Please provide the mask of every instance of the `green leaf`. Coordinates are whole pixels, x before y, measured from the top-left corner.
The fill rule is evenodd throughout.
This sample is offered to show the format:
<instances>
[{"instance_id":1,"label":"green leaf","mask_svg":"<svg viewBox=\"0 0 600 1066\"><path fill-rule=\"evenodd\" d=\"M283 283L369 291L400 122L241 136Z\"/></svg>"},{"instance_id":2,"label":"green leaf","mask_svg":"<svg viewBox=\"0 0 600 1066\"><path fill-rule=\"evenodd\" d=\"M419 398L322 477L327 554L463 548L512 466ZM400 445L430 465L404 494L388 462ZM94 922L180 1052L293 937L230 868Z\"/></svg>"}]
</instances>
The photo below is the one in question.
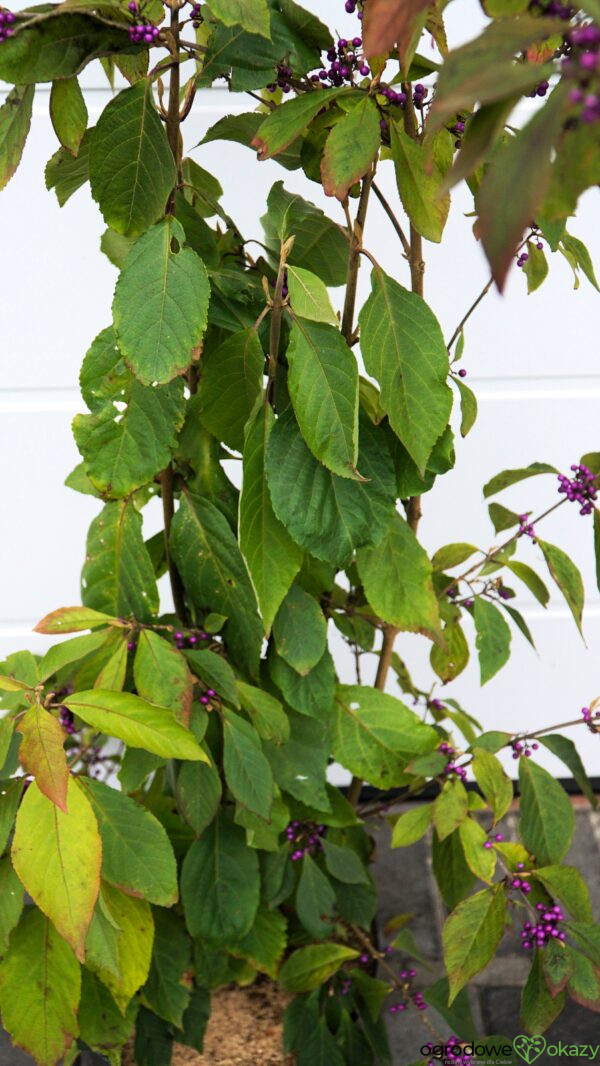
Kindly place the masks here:
<instances>
[{"instance_id":1,"label":"green leaf","mask_svg":"<svg viewBox=\"0 0 600 1066\"><path fill-rule=\"evenodd\" d=\"M57 80L53 82L50 96L50 116L55 133L62 146L76 156L87 128L88 114L87 108L77 77L71 77Z\"/></svg>"},{"instance_id":2,"label":"green leaf","mask_svg":"<svg viewBox=\"0 0 600 1066\"><path fill-rule=\"evenodd\" d=\"M500 504L494 502L488 505L489 515L496 533L513 528L519 524L519 515Z\"/></svg>"},{"instance_id":3,"label":"green leaf","mask_svg":"<svg viewBox=\"0 0 600 1066\"><path fill-rule=\"evenodd\" d=\"M293 235L295 239L288 258L288 265L304 267L317 274L327 286L339 286L345 284L348 264L349 246L343 229L329 220L322 211L298 195L287 192L282 182L278 182L272 187L267 201L268 212L261 221L265 230L267 244L278 261L281 242Z\"/></svg>"},{"instance_id":4,"label":"green leaf","mask_svg":"<svg viewBox=\"0 0 600 1066\"><path fill-rule=\"evenodd\" d=\"M325 108L342 93L348 93L348 87L340 87L300 95L284 103L273 110L262 120L251 141L247 140L242 143L250 143L257 151L259 159L264 160L277 155L282 152L299 137L320 111Z\"/></svg>"},{"instance_id":5,"label":"green leaf","mask_svg":"<svg viewBox=\"0 0 600 1066\"><path fill-rule=\"evenodd\" d=\"M206 328L210 288L204 264L194 251L184 245L185 236L181 225L170 217L153 226L138 238L128 255L116 286L113 307L114 322L120 349L126 362L137 378L144 386L167 383L190 366L196 349Z\"/></svg>"},{"instance_id":6,"label":"green leaf","mask_svg":"<svg viewBox=\"0 0 600 1066\"><path fill-rule=\"evenodd\" d=\"M282 658L298 673L303 676L309 673L323 657L327 643L327 622L318 602L298 585L294 583L283 601L275 618L273 626L273 634L278 655Z\"/></svg>"},{"instance_id":7,"label":"green leaf","mask_svg":"<svg viewBox=\"0 0 600 1066\"><path fill-rule=\"evenodd\" d=\"M39 662L39 680L44 681L65 667L78 662L97 650L108 640L112 631L100 630L99 631L64 641L50 648Z\"/></svg>"},{"instance_id":8,"label":"green leaf","mask_svg":"<svg viewBox=\"0 0 600 1066\"><path fill-rule=\"evenodd\" d=\"M223 632L226 643L241 666L253 676L257 672L263 633L255 596L244 561L235 538L227 521L211 502L186 492L182 497L171 527L171 547L174 559L189 595L200 610L208 606L229 618Z\"/></svg>"},{"instance_id":9,"label":"green leaf","mask_svg":"<svg viewBox=\"0 0 600 1066\"><path fill-rule=\"evenodd\" d=\"M298 918L310 936L316 939L323 939L332 933L333 927L332 923L335 904L335 893L329 880L309 854L305 854L302 860L302 868L296 894L296 911Z\"/></svg>"},{"instance_id":10,"label":"green leaf","mask_svg":"<svg viewBox=\"0 0 600 1066\"><path fill-rule=\"evenodd\" d=\"M478 413L478 406L477 399L473 391L459 378L453 376L452 381L457 387L459 391L461 406L461 421L460 430L462 438L466 437L475 424Z\"/></svg>"},{"instance_id":11,"label":"green leaf","mask_svg":"<svg viewBox=\"0 0 600 1066\"><path fill-rule=\"evenodd\" d=\"M437 550L432 557L432 566L435 571L443 571L447 569L451 569L464 562L479 550L472 544L462 543L451 543Z\"/></svg>"},{"instance_id":12,"label":"green leaf","mask_svg":"<svg viewBox=\"0 0 600 1066\"><path fill-rule=\"evenodd\" d=\"M596 290L600 290L589 251L583 242L569 234L565 233L562 238L562 245L566 250L574 259L576 263L581 269L588 280Z\"/></svg>"},{"instance_id":13,"label":"green leaf","mask_svg":"<svg viewBox=\"0 0 600 1066\"><path fill-rule=\"evenodd\" d=\"M494 814L494 821L498 822L508 811L513 799L513 787L500 762L495 755L484 749L474 746L473 753L472 769L478 784Z\"/></svg>"},{"instance_id":14,"label":"green leaf","mask_svg":"<svg viewBox=\"0 0 600 1066\"><path fill-rule=\"evenodd\" d=\"M198 391L197 412L202 425L218 438L237 451L242 451L244 446L244 428L262 391L265 356L257 333L252 327L231 336L216 349L210 348L202 355L201 376Z\"/></svg>"},{"instance_id":15,"label":"green leaf","mask_svg":"<svg viewBox=\"0 0 600 1066\"><path fill-rule=\"evenodd\" d=\"M257 733L264 739L283 743L289 739L290 732L288 719L280 702L271 693L247 684L241 681L236 683L241 704L249 716Z\"/></svg>"},{"instance_id":16,"label":"green leaf","mask_svg":"<svg viewBox=\"0 0 600 1066\"><path fill-rule=\"evenodd\" d=\"M545 946L543 953L543 967L545 983L553 998L564 989L573 971L574 959L572 951L562 942L556 938L551 938Z\"/></svg>"},{"instance_id":17,"label":"green leaf","mask_svg":"<svg viewBox=\"0 0 600 1066\"><path fill-rule=\"evenodd\" d=\"M262 751L259 738L253 727L239 716L226 709L223 719L224 750L223 754L224 770L228 786L238 802L251 811L268 821L273 799L273 784L270 766Z\"/></svg>"},{"instance_id":18,"label":"green leaf","mask_svg":"<svg viewBox=\"0 0 600 1066\"><path fill-rule=\"evenodd\" d=\"M123 1015L108 990L88 969L84 968L82 972L82 986L78 1017L81 1038L89 1048L111 1058L120 1054L121 1048L130 1036L137 1010L137 1003L132 1003Z\"/></svg>"},{"instance_id":19,"label":"green leaf","mask_svg":"<svg viewBox=\"0 0 600 1066\"><path fill-rule=\"evenodd\" d=\"M416 805L399 816L393 825L391 844L392 848L409 846L422 838L431 825L433 814L433 803Z\"/></svg>"},{"instance_id":20,"label":"green leaf","mask_svg":"<svg viewBox=\"0 0 600 1066\"><path fill-rule=\"evenodd\" d=\"M210 944L221 945L235 942L247 934L252 926L258 909L260 883L257 853L246 846L245 832L229 821L222 811L197 841L192 844L184 860L181 878L181 894L188 928L192 936L199 936Z\"/></svg>"},{"instance_id":21,"label":"green leaf","mask_svg":"<svg viewBox=\"0 0 600 1066\"><path fill-rule=\"evenodd\" d=\"M468 991L464 990L459 993L454 1000L451 1008L448 1007L449 990L447 978L441 978L426 989L427 1003L446 1021L451 1032L466 1040L472 1039L472 1036L476 1029L469 1002Z\"/></svg>"},{"instance_id":22,"label":"green leaf","mask_svg":"<svg viewBox=\"0 0 600 1066\"><path fill-rule=\"evenodd\" d=\"M124 792L129 794L135 792L142 787L150 774L165 764L165 760L161 757L137 748L127 748L122 757L121 764L118 774L119 781ZM187 764L194 767L204 765L199 763Z\"/></svg>"},{"instance_id":23,"label":"green leaf","mask_svg":"<svg viewBox=\"0 0 600 1066\"><path fill-rule=\"evenodd\" d=\"M341 201L347 197L352 186L368 172L378 153L381 141L379 113L374 100L366 94L343 118L334 125L326 141L321 163L321 172L324 191L329 196L334 196Z\"/></svg>"},{"instance_id":24,"label":"green leaf","mask_svg":"<svg viewBox=\"0 0 600 1066\"><path fill-rule=\"evenodd\" d=\"M465 668L469 660L469 646L460 624L448 623L444 626L442 633L446 648L436 644L431 647L430 660L432 668L439 678L445 683L455 679Z\"/></svg>"},{"instance_id":25,"label":"green leaf","mask_svg":"<svg viewBox=\"0 0 600 1066\"><path fill-rule=\"evenodd\" d=\"M287 704L301 714L322 719L331 708L335 690L336 677L334 664L330 652L326 649L320 661L309 673L302 677L277 654L271 644L268 660L269 673L275 684L281 692Z\"/></svg>"},{"instance_id":26,"label":"green leaf","mask_svg":"<svg viewBox=\"0 0 600 1066\"><path fill-rule=\"evenodd\" d=\"M142 536L142 518L130 499L106 504L102 511L90 526L86 548L86 558L82 571L82 597L88 608L111 612L119 617L134 617L141 622L149 622L158 609L158 594L153 566ZM91 628L88 624L79 628Z\"/></svg>"},{"instance_id":27,"label":"green leaf","mask_svg":"<svg viewBox=\"0 0 600 1066\"><path fill-rule=\"evenodd\" d=\"M521 1021L525 1031L531 1034L538 1034L544 1031L562 1011L565 1001L564 991L553 998L545 982L543 970L543 951L536 950L531 969L522 991L521 1004Z\"/></svg>"},{"instance_id":28,"label":"green leaf","mask_svg":"<svg viewBox=\"0 0 600 1066\"><path fill-rule=\"evenodd\" d=\"M461 823L458 830L467 865L476 877L488 883L492 882L496 864L496 853L494 849L486 849L487 834L482 825L471 817L467 817Z\"/></svg>"},{"instance_id":29,"label":"green leaf","mask_svg":"<svg viewBox=\"0 0 600 1066\"><path fill-rule=\"evenodd\" d=\"M15 86L7 96L0 110L0 189L4 188L18 167L30 128L34 95L34 86Z\"/></svg>"},{"instance_id":30,"label":"green leaf","mask_svg":"<svg viewBox=\"0 0 600 1066\"><path fill-rule=\"evenodd\" d=\"M479 217L479 234L496 283L502 289L517 246L525 229L543 202L550 178L553 147L562 129L565 117L567 94L566 84L559 83L544 106L538 109L525 127L497 152L477 191L476 206ZM507 200L515 186L518 182L519 199ZM534 65L540 78L543 70Z\"/></svg>"},{"instance_id":31,"label":"green leaf","mask_svg":"<svg viewBox=\"0 0 600 1066\"><path fill-rule=\"evenodd\" d=\"M19 760L26 771L34 776L39 790L64 813L67 814L67 791L69 774L64 746L65 734L57 718L38 704L28 709L18 723L17 730L23 737L19 752Z\"/></svg>"},{"instance_id":32,"label":"green leaf","mask_svg":"<svg viewBox=\"0 0 600 1066\"><path fill-rule=\"evenodd\" d=\"M433 571L431 562L407 523L399 514L395 514L384 540L375 548L361 548L357 554L358 571L368 602L379 617L403 631L419 632L431 637L440 633L440 623L438 603L432 580Z\"/></svg>"},{"instance_id":33,"label":"green leaf","mask_svg":"<svg viewBox=\"0 0 600 1066\"><path fill-rule=\"evenodd\" d=\"M266 633L270 632L273 620L282 601L301 565L303 554L274 513L267 485L265 462L267 443L275 419L269 404L261 404L247 430L243 462L243 479L239 518L239 542L257 597Z\"/></svg>"},{"instance_id":34,"label":"green leaf","mask_svg":"<svg viewBox=\"0 0 600 1066\"><path fill-rule=\"evenodd\" d=\"M178 1035L178 1040L186 1046L191 1047L201 1053L204 1045L204 1037L211 1011L210 993L204 989L194 987L191 992L189 1004L184 1014L183 1020L182 1033Z\"/></svg>"},{"instance_id":35,"label":"green leaf","mask_svg":"<svg viewBox=\"0 0 600 1066\"><path fill-rule=\"evenodd\" d=\"M266 741L262 746L270 764L274 778L279 787L301 802L319 811L329 811L331 807L330 801L325 785L328 756L327 734L325 726L322 721L306 718L290 713L290 738L284 745Z\"/></svg>"},{"instance_id":36,"label":"green leaf","mask_svg":"<svg viewBox=\"0 0 600 1066\"><path fill-rule=\"evenodd\" d=\"M113 230L127 236L139 236L164 214L167 199L176 181L176 168L163 125L154 106L151 80L142 79L113 98L101 114L93 134L90 151L90 178L93 197L98 204L106 222ZM153 294L150 285L146 292L146 299Z\"/></svg>"},{"instance_id":37,"label":"green leaf","mask_svg":"<svg viewBox=\"0 0 600 1066\"><path fill-rule=\"evenodd\" d=\"M85 607L77 607L60 608L45 616L34 628L35 632L46 634L66 633L89 629L93 630L103 626L119 624L119 619L110 614ZM104 637L109 635L105 630Z\"/></svg>"},{"instance_id":38,"label":"green leaf","mask_svg":"<svg viewBox=\"0 0 600 1066\"><path fill-rule=\"evenodd\" d=\"M526 586L538 602L545 607L550 599L550 594L546 586L542 580L534 570L526 564L519 561L507 560L505 564L509 570L517 576Z\"/></svg>"},{"instance_id":39,"label":"green leaf","mask_svg":"<svg viewBox=\"0 0 600 1066\"><path fill-rule=\"evenodd\" d=\"M8 838L13 826L16 814L19 806L24 785L24 777L0 780L0 853L5 850Z\"/></svg>"},{"instance_id":40,"label":"green leaf","mask_svg":"<svg viewBox=\"0 0 600 1066\"><path fill-rule=\"evenodd\" d=\"M277 975L279 964L285 949L287 940L286 933L287 923L284 915L278 909L270 910L263 902L259 907L252 928L240 942L233 948L235 954L247 960L255 968L274 979Z\"/></svg>"},{"instance_id":41,"label":"green leaf","mask_svg":"<svg viewBox=\"0 0 600 1066\"><path fill-rule=\"evenodd\" d=\"M191 943L181 918L162 908L156 908L153 913L154 917L155 932L151 965L147 980L142 993L143 1001L155 1014L178 1028L182 1027L184 1014L189 1002L190 992L183 980L184 976L191 966L192 958Z\"/></svg>"},{"instance_id":42,"label":"green leaf","mask_svg":"<svg viewBox=\"0 0 600 1066\"><path fill-rule=\"evenodd\" d=\"M88 130L82 139L77 156L73 157L71 153L62 147L55 153L48 162L45 169L45 182L47 190L54 189L60 207L63 207L73 194L89 180L89 158L92 130Z\"/></svg>"},{"instance_id":43,"label":"green leaf","mask_svg":"<svg viewBox=\"0 0 600 1066\"><path fill-rule=\"evenodd\" d=\"M342 944L328 943L296 949L280 969L279 980L284 990L289 993L300 993L309 991L320 986L338 971L345 963L358 957L359 952Z\"/></svg>"},{"instance_id":44,"label":"green leaf","mask_svg":"<svg viewBox=\"0 0 600 1066\"><path fill-rule=\"evenodd\" d=\"M411 756L427 753L437 747L438 735L432 728L422 723L416 714L390 695L364 686L338 686L335 704L336 713L332 738L332 754L353 774L367 780L376 787L385 788L405 783L404 768Z\"/></svg>"},{"instance_id":45,"label":"green leaf","mask_svg":"<svg viewBox=\"0 0 600 1066\"><path fill-rule=\"evenodd\" d=\"M220 698L231 704L235 707L239 707L235 676L229 664L222 656L208 650L185 649L184 654L192 668L194 675L200 679L207 688L212 687Z\"/></svg>"},{"instance_id":46,"label":"green leaf","mask_svg":"<svg viewBox=\"0 0 600 1066\"><path fill-rule=\"evenodd\" d=\"M527 279L527 289L529 295L539 288L547 276L549 269L547 260L543 250L537 248L537 244L528 240L527 247L528 258L523 269Z\"/></svg>"},{"instance_id":47,"label":"green leaf","mask_svg":"<svg viewBox=\"0 0 600 1066\"><path fill-rule=\"evenodd\" d=\"M12 866L9 855L0 860L0 956L6 956L10 936L13 930L17 926L23 910L24 898L23 888Z\"/></svg>"},{"instance_id":48,"label":"green leaf","mask_svg":"<svg viewBox=\"0 0 600 1066\"><path fill-rule=\"evenodd\" d=\"M137 694L147 702L172 709L180 721L187 726L191 709L193 689L193 679L184 657L176 647L151 630L144 629L139 634L134 663L134 680Z\"/></svg>"},{"instance_id":49,"label":"green leaf","mask_svg":"<svg viewBox=\"0 0 600 1066\"><path fill-rule=\"evenodd\" d=\"M361 331L361 347L367 372L377 380L381 389L381 403L388 416L392 428L423 475L427 461L435 444L447 425L452 405L452 396L446 381L448 373L448 354L439 324L433 313L421 297L405 289L378 268L371 275L372 291L359 316Z\"/></svg>"},{"instance_id":50,"label":"green leaf","mask_svg":"<svg viewBox=\"0 0 600 1066\"><path fill-rule=\"evenodd\" d=\"M317 275L306 269L300 267L287 265L287 281L289 292L291 310L302 319L325 323L339 328L339 321L331 304L327 289L324 283Z\"/></svg>"},{"instance_id":51,"label":"green leaf","mask_svg":"<svg viewBox=\"0 0 600 1066\"><path fill-rule=\"evenodd\" d=\"M137 747L167 758L176 758L207 762L207 757L191 733L176 721L171 711L148 703L134 694L94 689L89 691L78 692L64 700L64 704L76 715L98 731L120 739L132 747Z\"/></svg>"},{"instance_id":52,"label":"green leaf","mask_svg":"<svg viewBox=\"0 0 600 1066\"><path fill-rule=\"evenodd\" d=\"M94 962L92 966L123 1012L133 996L144 983L148 975L151 959L154 934L154 924L150 906L146 901L126 895L110 885L104 885L102 891L105 909L110 917L110 921L116 925L119 931L116 946L117 974Z\"/></svg>"},{"instance_id":53,"label":"green leaf","mask_svg":"<svg viewBox=\"0 0 600 1066\"><path fill-rule=\"evenodd\" d=\"M94 487L100 491L105 499L127 497L135 490L149 481L169 464L177 443L177 435L183 424L185 408L182 380L157 388L147 388L130 376L125 389L111 399L98 413L76 416L73 422L73 431L77 445L86 465L86 471ZM122 414L114 405L114 399L127 405Z\"/></svg>"},{"instance_id":54,"label":"green leaf","mask_svg":"<svg viewBox=\"0 0 600 1066\"><path fill-rule=\"evenodd\" d=\"M338 329L324 323L317 323L295 318L286 355L289 364L288 387L302 436L316 458L339 477L352 478L357 476L356 465L358 453L358 367L355 359Z\"/></svg>"},{"instance_id":55,"label":"green leaf","mask_svg":"<svg viewBox=\"0 0 600 1066\"><path fill-rule=\"evenodd\" d=\"M172 1061L172 1057L174 1038L172 1027L152 1012L142 1006L137 1014L135 1031L134 1052L136 1066L169 1066Z\"/></svg>"},{"instance_id":56,"label":"green leaf","mask_svg":"<svg viewBox=\"0 0 600 1066\"><path fill-rule=\"evenodd\" d=\"M249 33L257 34L270 39L270 18L267 0L211 0L211 14L226 26L239 25Z\"/></svg>"},{"instance_id":57,"label":"green leaf","mask_svg":"<svg viewBox=\"0 0 600 1066\"><path fill-rule=\"evenodd\" d=\"M432 856L433 871L444 902L449 909L453 908L467 896L473 887L477 879L466 863L459 832L455 832L443 841L439 841L436 834L433 835Z\"/></svg>"},{"instance_id":58,"label":"green leaf","mask_svg":"<svg viewBox=\"0 0 600 1066\"><path fill-rule=\"evenodd\" d=\"M495 476L483 487L483 496L487 498L510 486L528 478L542 474L558 474L556 468L548 464L535 462L524 468L506 470Z\"/></svg>"},{"instance_id":59,"label":"green leaf","mask_svg":"<svg viewBox=\"0 0 600 1066\"><path fill-rule=\"evenodd\" d=\"M477 635L476 642L479 657L482 685L491 679L506 663L510 655L511 631L497 607L492 603L479 596L474 599L473 616Z\"/></svg>"},{"instance_id":60,"label":"green leaf","mask_svg":"<svg viewBox=\"0 0 600 1066\"><path fill-rule=\"evenodd\" d=\"M415 229L426 239L439 243L447 220L450 204L449 193L440 196L443 176L435 160L431 158L429 150L422 144L412 139L398 122L392 120L390 124L392 157L394 162L398 191L405 211Z\"/></svg>"},{"instance_id":61,"label":"green leaf","mask_svg":"<svg viewBox=\"0 0 600 1066\"><path fill-rule=\"evenodd\" d=\"M395 481L391 457L386 451L380 432L365 419L360 422L360 444L358 465L366 482L360 482L338 477L318 463L302 439L292 411L288 409L277 421L270 435L267 450L267 479L274 512L297 543L317 558L338 564L346 560L356 547L380 542L393 514L395 501Z\"/></svg>"},{"instance_id":62,"label":"green leaf","mask_svg":"<svg viewBox=\"0 0 600 1066\"><path fill-rule=\"evenodd\" d=\"M27 910L12 937L8 950L0 966L0 1005L4 1025L11 1035L13 1044L31 1054L40 1066L53 1066L69 1048L78 1033L76 1012L79 1003L81 983L80 967L70 947L40 911L33 907ZM22 980L27 973L27 981Z\"/></svg>"},{"instance_id":63,"label":"green leaf","mask_svg":"<svg viewBox=\"0 0 600 1066\"><path fill-rule=\"evenodd\" d=\"M592 806L596 808L597 800L576 747L570 739L560 734L550 734L539 737L539 741L567 766L582 792L587 798Z\"/></svg>"},{"instance_id":64,"label":"green leaf","mask_svg":"<svg viewBox=\"0 0 600 1066\"><path fill-rule=\"evenodd\" d=\"M578 869L571 866L555 865L542 867L532 871L531 876L540 881L552 896L560 901L567 909L575 921L587 924L592 924L594 919L591 904L589 890Z\"/></svg>"},{"instance_id":65,"label":"green leaf","mask_svg":"<svg viewBox=\"0 0 600 1066\"><path fill-rule=\"evenodd\" d=\"M438 838L441 842L458 828L467 816L468 809L467 792L461 781L456 780L445 782L433 805L433 821Z\"/></svg>"},{"instance_id":66,"label":"green leaf","mask_svg":"<svg viewBox=\"0 0 600 1066\"><path fill-rule=\"evenodd\" d=\"M28 84L51 81L76 74L89 62L96 57L108 54L134 51L126 28L104 25L91 15L62 12L59 18L41 17L24 26L11 38L4 41L0 61L0 80L13 84Z\"/></svg>"},{"instance_id":67,"label":"green leaf","mask_svg":"<svg viewBox=\"0 0 600 1066\"><path fill-rule=\"evenodd\" d=\"M221 781L217 770L212 764L186 762L181 767L176 780L175 793L178 810L197 835L201 834L206 827L210 824L218 810L222 791Z\"/></svg>"},{"instance_id":68,"label":"green leaf","mask_svg":"<svg viewBox=\"0 0 600 1066\"><path fill-rule=\"evenodd\" d=\"M487 888L464 900L454 909L445 922L442 935L443 939L444 961L448 976L451 1004L458 993L471 978L487 966L495 954L504 932L506 904L503 886L498 885L491 888Z\"/></svg>"},{"instance_id":69,"label":"green leaf","mask_svg":"<svg viewBox=\"0 0 600 1066\"><path fill-rule=\"evenodd\" d=\"M563 595L576 623L578 630L582 634L582 615L584 603L584 589L581 574L569 556L561 549L538 538L537 542L543 554L552 577Z\"/></svg>"},{"instance_id":70,"label":"green leaf","mask_svg":"<svg viewBox=\"0 0 600 1066\"><path fill-rule=\"evenodd\" d=\"M322 846L325 858L325 864L329 874L337 880L349 884L368 884L369 880L363 864L355 851L349 846L338 846L323 837Z\"/></svg>"},{"instance_id":71,"label":"green leaf","mask_svg":"<svg viewBox=\"0 0 600 1066\"><path fill-rule=\"evenodd\" d=\"M75 779L70 778L67 801L68 814L64 813L41 793L34 781L27 789L18 812L11 853L14 868L23 886L43 913L49 917L57 931L72 948L81 962L85 955L85 943L100 885L101 842L93 810L82 788Z\"/></svg>"},{"instance_id":72,"label":"green leaf","mask_svg":"<svg viewBox=\"0 0 600 1066\"><path fill-rule=\"evenodd\" d=\"M560 862L568 850L573 836L575 821L572 805L563 788L550 773L531 760L523 757L519 761L519 783L521 799L521 809L520 832L523 842L530 852L535 855L538 862L544 864L551 864Z\"/></svg>"},{"instance_id":73,"label":"green leaf","mask_svg":"<svg viewBox=\"0 0 600 1066\"><path fill-rule=\"evenodd\" d=\"M144 898L153 903L169 907L178 899L176 863L172 848L164 828L153 815L124 794L89 777L82 783L96 816L102 841L102 875L103 879L128 894Z\"/></svg>"}]
</instances>

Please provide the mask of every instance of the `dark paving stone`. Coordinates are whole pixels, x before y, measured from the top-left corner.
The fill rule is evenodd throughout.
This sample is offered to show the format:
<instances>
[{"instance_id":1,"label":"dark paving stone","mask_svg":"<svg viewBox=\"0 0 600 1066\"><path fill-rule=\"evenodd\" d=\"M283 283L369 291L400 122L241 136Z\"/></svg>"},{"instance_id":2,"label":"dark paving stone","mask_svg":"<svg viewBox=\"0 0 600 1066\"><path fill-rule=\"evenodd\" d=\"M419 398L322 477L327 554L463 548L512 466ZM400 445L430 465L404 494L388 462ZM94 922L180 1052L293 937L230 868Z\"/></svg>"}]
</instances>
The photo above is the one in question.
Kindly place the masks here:
<instances>
[{"instance_id":1,"label":"dark paving stone","mask_svg":"<svg viewBox=\"0 0 600 1066\"><path fill-rule=\"evenodd\" d=\"M34 1059L24 1052L18 1049L14 1048L7 1033L0 1028L0 1066L35 1066Z\"/></svg>"},{"instance_id":2,"label":"dark paving stone","mask_svg":"<svg viewBox=\"0 0 600 1066\"><path fill-rule=\"evenodd\" d=\"M414 915L410 928L424 955L435 960L440 957L441 943L434 899L434 887L430 870L430 843L421 841L407 848L392 850L389 845L390 831L388 824L383 824L376 834L377 856L374 870L379 892L379 917L381 928L394 916L403 913L409 913Z\"/></svg>"},{"instance_id":3,"label":"dark paving stone","mask_svg":"<svg viewBox=\"0 0 600 1066\"><path fill-rule=\"evenodd\" d=\"M559 1042L568 1046L586 1044L595 1046L600 1044L600 1022L598 1015L574 1003L569 1003L558 1019L544 1034L547 1047L558 1046ZM520 996L520 988L490 988L481 990L481 1006L486 1032L497 1033L511 1039L523 1032L519 1020ZM559 1062L563 1063L571 1056L542 1054L536 1061L541 1066L547 1066ZM514 1066L521 1061L516 1054L513 1059ZM594 1060L600 1059L600 1050Z\"/></svg>"}]
</instances>

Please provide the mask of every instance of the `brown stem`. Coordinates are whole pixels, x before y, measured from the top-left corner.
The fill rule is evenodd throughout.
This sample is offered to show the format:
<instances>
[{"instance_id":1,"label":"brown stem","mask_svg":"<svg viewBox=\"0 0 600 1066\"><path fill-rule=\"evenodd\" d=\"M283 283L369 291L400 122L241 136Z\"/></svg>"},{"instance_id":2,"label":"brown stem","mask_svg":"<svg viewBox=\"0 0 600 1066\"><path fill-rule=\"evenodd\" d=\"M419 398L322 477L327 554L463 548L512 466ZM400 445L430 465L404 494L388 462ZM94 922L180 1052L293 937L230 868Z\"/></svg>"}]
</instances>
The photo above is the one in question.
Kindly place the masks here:
<instances>
[{"instance_id":1,"label":"brown stem","mask_svg":"<svg viewBox=\"0 0 600 1066\"><path fill-rule=\"evenodd\" d=\"M406 257L409 258L411 250L409 242L389 203L374 181L371 186L373 192L381 204L391 223L401 242Z\"/></svg>"},{"instance_id":2,"label":"brown stem","mask_svg":"<svg viewBox=\"0 0 600 1066\"><path fill-rule=\"evenodd\" d=\"M493 278L490 278L469 309L459 323L451 337L447 345L447 349L449 353L453 345L459 336L466 323L490 290L493 283Z\"/></svg>"},{"instance_id":3,"label":"brown stem","mask_svg":"<svg viewBox=\"0 0 600 1066\"><path fill-rule=\"evenodd\" d=\"M173 560L170 549L170 535L171 525L174 514L173 471L171 465L162 472L160 479L164 521L164 530L165 552L176 616L184 623L189 621L184 591L181 578Z\"/></svg>"},{"instance_id":4,"label":"brown stem","mask_svg":"<svg viewBox=\"0 0 600 1066\"><path fill-rule=\"evenodd\" d=\"M280 258L271 311L269 347L268 381L265 399L268 403L272 401L272 393L276 374L280 342L282 317L285 304L283 298L283 289L287 259L293 244L293 237L281 245Z\"/></svg>"},{"instance_id":5,"label":"brown stem","mask_svg":"<svg viewBox=\"0 0 600 1066\"><path fill-rule=\"evenodd\" d=\"M362 186L356 218L354 225L354 232L350 234L351 244L346 285L346 293L342 319L341 332L349 345L352 339L360 261L360 252L367 211L370 192L374 176L374 169L363 178Z\"/></svg>"}]
</instances>

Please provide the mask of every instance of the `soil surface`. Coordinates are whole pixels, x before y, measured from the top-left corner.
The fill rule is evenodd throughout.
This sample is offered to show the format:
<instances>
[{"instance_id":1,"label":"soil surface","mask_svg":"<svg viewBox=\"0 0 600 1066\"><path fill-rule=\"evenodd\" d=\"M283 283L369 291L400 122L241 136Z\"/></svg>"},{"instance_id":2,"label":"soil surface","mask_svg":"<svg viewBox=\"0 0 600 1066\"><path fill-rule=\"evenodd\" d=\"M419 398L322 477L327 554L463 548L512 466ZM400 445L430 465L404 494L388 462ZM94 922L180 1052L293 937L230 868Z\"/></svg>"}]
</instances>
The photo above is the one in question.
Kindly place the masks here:
<instances>
[{"instance_id":1,"label":"soil surface","mask_svg":"<svg viewBox=\"0 0 600 1066\"><path fill-rule=\"evenodd\" d=\"M206 1032L203 1055L181 1045L175 1045L171 1066L294 1066L295 1056L284 1055L282 1025L286 999L275 985L267 982L244 989L236 987L228 988L213 993L211 1015ZM135 1061L130 1051L126 1051L123 1058L123 1066L135 1066Z\"/></svg>"}]
</instances>

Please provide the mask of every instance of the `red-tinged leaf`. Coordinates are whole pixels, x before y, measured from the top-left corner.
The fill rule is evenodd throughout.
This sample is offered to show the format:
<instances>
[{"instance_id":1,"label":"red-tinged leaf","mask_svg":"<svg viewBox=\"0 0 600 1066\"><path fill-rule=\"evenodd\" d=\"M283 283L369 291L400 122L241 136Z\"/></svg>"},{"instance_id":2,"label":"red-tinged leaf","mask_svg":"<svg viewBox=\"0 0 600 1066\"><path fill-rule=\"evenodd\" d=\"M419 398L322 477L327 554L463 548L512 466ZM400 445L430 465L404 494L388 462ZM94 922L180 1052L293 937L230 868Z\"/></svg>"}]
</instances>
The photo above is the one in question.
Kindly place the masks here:
<instances>
[{"instance_id":1,"label":"red-tinged leaf","mask_svg":"<svg viewBox=\"0 0 600 1066\"><path fill-rule=\"evenodd\" d=\"M482 182L476 197L476 205L479 216L479 233L498 288L502 290L516 249L526 227L532 220L543 201L550 178L553 146L562 129L567 98L566 87L561 84L553 92L548 102L512 140L497 153Z\"/></svg>"},{"instance_id":2,"label":"red-tinged leaf","mask_svg":"<svg viewBox=\"0 0 600 1066\"><path fill-rule=\"evenodd\" d=\"M346 198L351 187L366 174L378 152L380 144L379 114L373 100L366 95L363 100L341 119L333 128L327 139L321 163L321 172L323 187L326 195L342 200Z\"/></svg>"},{"instance_id":3,"label":"red-tinged leaf","mask_svg":"<svg viewBox=\"0 0 600 1066\"><path fill-rule=\"evenodd\" d=\"M366 57L383 55L391 51L396 44L402 53L411 42L414 18L429 5L431 0L369 0L365 7L365 15L363 23L364 49Z\"/></svg>"},{"instance_id":4,"label":"red-tinged leaf","mask_svg":"<svg viewBox=\"0 0 600 1066\"><path fill-rule=\"evenodd\" d=\"M69 775L64 747L65 734L57 719L38 704L28 710L18 724L17 730L23 737L19 752L19 759L26 771L34 776L39 789L47 798L67 814L67 791Z\"/></svg>"},{"instance_id":5,"label":"red-tinged leaf","mask_svg":"<svg viewBox=\"0 0 600 1066\"><path fill-rule=\"evenodd\" d=\"M88 629L92 630L105 625L122 626L126 624L119 619L104 613L85 607L75 606L77 607L66 607L58 609L45 616L34 628L35 632L51 634L83 631Z\"/></svg>"}]
</instances>

